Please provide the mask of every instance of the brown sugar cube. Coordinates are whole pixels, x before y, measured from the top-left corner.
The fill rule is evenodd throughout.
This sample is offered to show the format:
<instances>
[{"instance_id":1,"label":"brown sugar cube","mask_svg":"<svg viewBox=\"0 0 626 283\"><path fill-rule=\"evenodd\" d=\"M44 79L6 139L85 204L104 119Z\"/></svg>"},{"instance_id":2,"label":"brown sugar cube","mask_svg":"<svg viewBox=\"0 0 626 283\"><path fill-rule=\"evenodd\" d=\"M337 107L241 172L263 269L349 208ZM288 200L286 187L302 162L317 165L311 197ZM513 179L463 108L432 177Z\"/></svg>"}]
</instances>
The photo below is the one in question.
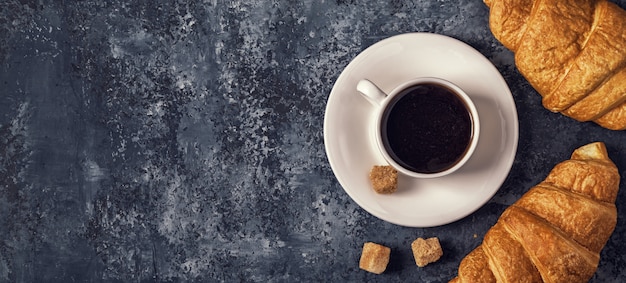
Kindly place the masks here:
<instances>
[{"instance_id":1,"label":"brown sugar cube","mask_svg":"<svg viewBox=\"0 0 626 283\"><path fill-rule=\"evenodd\" d=\"M363 248L359 264L360 269L376 274L380 274L384 272L386 268L389 261L391 249L382 245L371 242L366 242L363 247Z\"/></svg>"},{"instance_id":2,"label":"brown sugar cube","mask_svg":"<svg viewBox=\"0 0 626 283\"><path fill-rule=\"evenodd\" d=\"M384 165L376 165L372 167L369 175L373 188L377 193L384 194L391 194L397 190L397 183L398 173L393 167Z\"/></svg>"},{"instance_id":3,"label":"brown sugar cube","mask_svg":"<svg viewBox=\"0 0 626 283\"><path fill-rule=\"evenodd\" d=\"M415 260L417 266L423 267L430 263L437 262L443 254L443 252L439 241L437 237L433 237L427 239L419 238L414 241L411 245Z\"/></svg>"}]
</instances>

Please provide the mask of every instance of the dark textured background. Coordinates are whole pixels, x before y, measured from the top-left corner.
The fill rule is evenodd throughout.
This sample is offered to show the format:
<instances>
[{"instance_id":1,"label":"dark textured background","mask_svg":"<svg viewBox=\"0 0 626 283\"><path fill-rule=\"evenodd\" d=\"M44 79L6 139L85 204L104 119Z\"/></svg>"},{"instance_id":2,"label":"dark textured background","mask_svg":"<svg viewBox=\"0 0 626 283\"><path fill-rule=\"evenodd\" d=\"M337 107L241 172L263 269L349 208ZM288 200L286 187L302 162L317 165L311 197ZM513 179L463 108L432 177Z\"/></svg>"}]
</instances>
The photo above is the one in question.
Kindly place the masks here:
<instances>
[{"instance_id":1,"label":"dark textured background","mask_svg":"<svg viewBox=\"0 0 626 283\"><path fill-rule=\"evenodd\" d=\"M33 1L1 0L0 5L0 282L107 282L232 281L281 282L316 281L381 281L442 282L452 278L462 257L481 242L482 237L503 210L531 186L541 181L555 164L568 158L574 148L593 141L604 141L621 172L626 177L626 133L609 131L590 123L580 123L543 109L539 96L514 68L512 54L494 39L488 28L488 8L479 0L443 1L285 1L281 0L219 1ZM520 136L518 151L511 173L495 197L476 213L449 225L425 229L400 227L381 221L358 207L339 186L326 159L323 140L323 120L326 101L336 78L351 59L373 43L393 35L418 31L445 34L470 44L494 63L511 88L519 112ZM603 251L600 266L592 282L625 282L626 190L622 184L618 200L618 227ZM384 275L374 275L357 269L363 242L376 241L393 248L389 269ZM425 268L415 267L409 246L415 237L439 236L446 253L440 261Z\"/></svg>"}]
</instances>

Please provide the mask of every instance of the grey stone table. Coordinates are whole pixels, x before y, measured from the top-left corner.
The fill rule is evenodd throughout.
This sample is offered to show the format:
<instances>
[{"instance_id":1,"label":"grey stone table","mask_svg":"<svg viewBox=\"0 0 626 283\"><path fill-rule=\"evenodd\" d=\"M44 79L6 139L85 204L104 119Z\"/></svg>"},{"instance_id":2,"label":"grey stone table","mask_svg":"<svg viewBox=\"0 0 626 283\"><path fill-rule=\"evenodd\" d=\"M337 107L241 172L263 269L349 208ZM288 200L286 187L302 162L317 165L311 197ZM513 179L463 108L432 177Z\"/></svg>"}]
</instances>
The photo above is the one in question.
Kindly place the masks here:
<instances>
[{"instance_id":1,"label":"grey stone table","mask_svg":"<svg viewBox=\"0 0 626 283\"><path fill-rule=\"evenodd\" d=\"M0 282L303 282L354 282L374 281L445 282L454 276L461 258L477 245L501 212L527 189L542 180L555 164L567 158L573 149L591 141L604 141L622 174L626 175L626 133L605 130L591 123L580 123L542 108L540 98L514 67L512 54L496 41L488 29L488 8L479 0L445 1L280 1L124 1L31 1L3 0L0 4ZM378 41L398 34L420 31L446 35L470 44L493 63L509 84L519 113L519 144L512 170L496 195L478 211L454 223L432 228L407 228L384 222L364 211L345 193L334 176L326 156L323 137L323 117L330 90L344 67L361 51ZM593 282L625 282L626 190L623 184L618 198L619 222L605 249ZM381 276L358 270L361 245L366 241L379 242L393 248L389 269ZM416 268L408 246L416 237L439 236L446 252L440 261L424 268Z\"/></svg>"}]
</instances>

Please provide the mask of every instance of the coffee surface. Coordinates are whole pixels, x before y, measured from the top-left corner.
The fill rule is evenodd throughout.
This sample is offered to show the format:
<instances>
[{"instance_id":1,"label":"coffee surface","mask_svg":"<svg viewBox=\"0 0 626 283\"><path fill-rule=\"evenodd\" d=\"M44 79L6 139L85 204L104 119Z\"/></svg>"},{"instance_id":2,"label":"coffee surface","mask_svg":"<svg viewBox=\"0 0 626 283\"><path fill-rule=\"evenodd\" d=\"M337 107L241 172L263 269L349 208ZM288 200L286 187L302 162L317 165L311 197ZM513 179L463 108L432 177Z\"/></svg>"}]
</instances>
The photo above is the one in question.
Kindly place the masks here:
<instances>
[{"instance_id":1,"label":"coffee surface","mask_svg":"<svg viewBox=\"0 0 626 283\"><path fill-rule=\"evenodd\" d=\"M468 148L472 134L471 117L464 102L455 94L445 87L434 84L422 84L406 88L392 104L382 121L384 143L394 160L407 169L422 173L434 173L443 171L455 165L462 157Z\"/></svg>"}]
</instances>

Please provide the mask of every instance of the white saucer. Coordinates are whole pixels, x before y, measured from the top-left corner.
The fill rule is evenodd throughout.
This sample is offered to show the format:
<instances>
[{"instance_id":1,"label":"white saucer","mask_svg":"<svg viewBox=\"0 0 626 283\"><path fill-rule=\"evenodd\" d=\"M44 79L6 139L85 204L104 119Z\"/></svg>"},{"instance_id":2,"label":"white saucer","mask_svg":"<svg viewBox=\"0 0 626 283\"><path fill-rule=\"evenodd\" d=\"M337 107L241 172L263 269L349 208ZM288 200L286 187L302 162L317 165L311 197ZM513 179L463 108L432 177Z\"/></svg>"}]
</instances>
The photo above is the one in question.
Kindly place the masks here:
<instances>
[{"instance_id":1,"label":"white saucer","mask_svg":"<svg viewBox=\"0 0 626 283\"><path fill-rule=\"evenodd\" d=\"M332 169L339 182L350 197L364 209L376 217L398 225L414 227L429 227L447 224L467 216L482 206L495 194L509 173L516 153L518 140L518 118L515 104L508 86L496 68L480 53L468 45L450 37L427 33L410 33L396 36L383 40L366 49L349 64L337 79L328 99L324 123L324 136L326 152ZM430 179L415 179L400 175L398 191L390 195L381 195L374 192L368 178L369 171L373 165L387 164L381 154L377 151L371 122L374 118L374 108L366 99L356 92L356 84L360 79L367 78L374 82L384 91L388 92L404 80L423 76L433 76L447 79L464 89L474 102L478 110L481 127L479 143L472 157L461 169L445 177Z\"/></svg>"}]
</instances>

